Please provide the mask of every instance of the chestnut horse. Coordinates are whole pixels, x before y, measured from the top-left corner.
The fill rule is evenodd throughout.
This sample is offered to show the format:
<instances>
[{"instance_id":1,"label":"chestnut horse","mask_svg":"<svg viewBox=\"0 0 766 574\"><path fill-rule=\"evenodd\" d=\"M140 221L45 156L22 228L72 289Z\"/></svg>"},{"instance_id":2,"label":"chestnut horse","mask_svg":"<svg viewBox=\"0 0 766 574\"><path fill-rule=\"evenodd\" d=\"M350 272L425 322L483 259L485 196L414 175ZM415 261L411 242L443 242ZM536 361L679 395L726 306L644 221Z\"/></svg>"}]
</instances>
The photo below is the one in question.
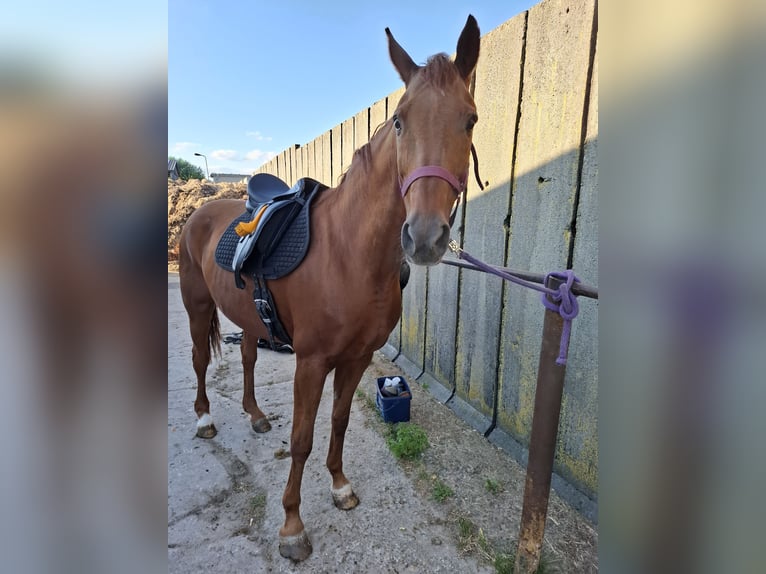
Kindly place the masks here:
<instances>
[{"instance_id":1,"label":"chestnut horse","mask_svg":"<svg viewBox=\"0 0 766 574\"><path fill-rule=\"evenodd\" d=\"M479 54L480 32L475 19L470 15L458 41L455 62L442 53L431 57L425 66L417 66L386 28L390 58L407 88L394 114L355 155L339 186L321 192L314 201L311 214L311 242L304 261L288 276L268 282L280 319L293 341L296 358L291 446L292 463L283 498L285 521L280 531L280 554L297 561L307 558L313 550L299 513L301 482L306 461L312 449L315 419L326 377L335 368L331 437L326 464L332 479L331 492L336 506L347 511L360 503L343 471L342 450L354 392L375 351L383 345L401 314L400 268L405 257L419 265L437 265L448 246L450 209L465 187L476 108L468 88ZM253 281L248 277L245 290L236 289L233 275L216 264L214 254L219 239L231 221L244 212L243 200L214 200L195 210L181 233L179 257L181 294L189 317L198 390L195 405L198 437L209 438L216 434L206 394L205 375L210 358L220 341L217 307L244 331L241 348L244 371L244 408L256 433L270 431L270 425L254 396L254 372L258 338L268 336L252 302Z\"/></svg>"}]
</instances>

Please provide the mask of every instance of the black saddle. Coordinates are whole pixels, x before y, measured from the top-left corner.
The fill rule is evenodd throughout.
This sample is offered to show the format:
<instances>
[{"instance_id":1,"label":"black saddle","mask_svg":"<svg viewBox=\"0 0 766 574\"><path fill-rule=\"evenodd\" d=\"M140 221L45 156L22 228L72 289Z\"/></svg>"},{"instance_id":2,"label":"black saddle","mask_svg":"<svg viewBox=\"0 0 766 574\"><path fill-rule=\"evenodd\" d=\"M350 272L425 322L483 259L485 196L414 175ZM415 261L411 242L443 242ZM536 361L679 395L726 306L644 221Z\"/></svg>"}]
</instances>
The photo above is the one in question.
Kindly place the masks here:
<instances>
[{"instance_id":1,"label":"black saddle","mask_svg":"<svg viewBox=\"0 0 766 574\"><path fill-rule=\"evenodd\" d=\"M246 207L247 211L253 211L256 206L272 201L288 192L290 188L287 183L275 176L265 173L252 175L247 185L248 197Z\"/></svg>"},{"instance_id":2,"label":"black saddle","mask_svg":"<svg viewBox=\"0 0 766 574\"><path fill-rule=\"evenodd\" d=\"M316 194L324 190L326 186L310 178L302 178L291 189L280 178L267 174L256 174L248 185L248 198L245 212L233 221L225 231L218 243L215 255L216 262L225 269L234 272L236 286L243 289L245 285L242 274L259 276L265 279L276 279L287 275L299 265L307 252L310 239L310 206ZM259 216L259 223L253 232L241 237L234 231L238 224L250 221Z\"/></svg>"},{"instance_id":3,"label":"black saddle","mask_svg":"<svg viewBox=\"0 0 766 574\"><path fill-rule=\"evenodd\" d=\"M216 263L223 268L234 273L235 285L242 290L246 286L241 274L252 276L254 283L253 297L259 316L269 331L269 346L275 350L279 350L278 340L289 345L293 342L279 320L274 302L265 280L277 279L290 273L301 263L306 254L310 241L310 207L316 195L328 187L310 178L302 178L291 188L279 178L268 174L256 174L248 184L248 196L245 212L234 220L224 232L218 243L215 254ZM249 223L248 230L257 219L257 224L251 232L241 237L236 232L237 225Z\"/></svg>"}]
</instances>

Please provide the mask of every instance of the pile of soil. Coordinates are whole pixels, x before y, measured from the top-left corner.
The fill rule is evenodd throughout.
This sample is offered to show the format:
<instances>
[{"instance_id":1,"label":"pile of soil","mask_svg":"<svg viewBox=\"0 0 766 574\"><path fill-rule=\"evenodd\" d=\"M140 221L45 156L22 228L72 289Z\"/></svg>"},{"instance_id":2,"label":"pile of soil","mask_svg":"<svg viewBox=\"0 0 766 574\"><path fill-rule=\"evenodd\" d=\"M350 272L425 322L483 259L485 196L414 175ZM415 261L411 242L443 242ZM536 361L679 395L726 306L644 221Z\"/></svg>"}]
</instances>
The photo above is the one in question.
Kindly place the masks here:
<instances>
[{"instance_id":1,"label":"pile of soil","mask_svg":"<svg viewBox=\"0 0 766 574\"><path fill-rule=\"evenodd\" d=\"M206 180L193 179L189 181L168 179L168 264L170 270L177 270L178 242L182 228L189 216L199 207L210 200L219 199L245 199L247 194L247 185L243 183L213 183Z\"/></svg>"}]
</instances>

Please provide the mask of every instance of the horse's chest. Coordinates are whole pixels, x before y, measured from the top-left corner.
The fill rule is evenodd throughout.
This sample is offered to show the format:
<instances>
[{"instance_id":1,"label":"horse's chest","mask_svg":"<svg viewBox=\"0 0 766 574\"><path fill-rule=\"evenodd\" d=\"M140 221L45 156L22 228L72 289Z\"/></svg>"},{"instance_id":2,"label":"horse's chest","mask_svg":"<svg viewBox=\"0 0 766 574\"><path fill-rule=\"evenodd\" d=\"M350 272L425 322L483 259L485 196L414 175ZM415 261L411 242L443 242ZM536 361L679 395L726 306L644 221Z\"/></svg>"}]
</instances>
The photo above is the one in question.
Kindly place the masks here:
<instances>
[{"instance_id":1,"label":"horse's chest","mask_svg":"<svg viewBox=\"0 0 766 574\"><path fill-rule=\"evenodd\" d=\"M396 324L401 314L401 301L400 296L394 298L390 297L386 297L374 298L370 300L361 314L364 318L361 326L359 340L368 348L365 350L375 350L381 347L386 341L392 330Z\"/></svg>"}]
</instances>

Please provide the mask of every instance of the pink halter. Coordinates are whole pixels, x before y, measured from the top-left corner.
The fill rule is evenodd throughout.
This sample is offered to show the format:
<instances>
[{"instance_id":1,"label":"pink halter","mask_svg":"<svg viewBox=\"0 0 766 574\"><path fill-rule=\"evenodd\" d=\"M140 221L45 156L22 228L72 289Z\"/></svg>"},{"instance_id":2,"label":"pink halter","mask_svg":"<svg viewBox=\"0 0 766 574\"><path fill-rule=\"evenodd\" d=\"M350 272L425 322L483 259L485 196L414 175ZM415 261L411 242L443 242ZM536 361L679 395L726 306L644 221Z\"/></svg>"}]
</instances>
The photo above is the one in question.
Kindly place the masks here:
<instances>
[{"instance_id":1,"label":"pink halter","mask_svg":"<svg viewBox=\"0 0 766 574\"><path fill-rule=\"evenodd\" d=\"M467 172L460 181L450 172L441 166L431 166L423 166L415 169L402 181L400 180L400 184L402 197L404 197L412 183L418 179L424 177L437 177L446 181L451 185L457 196L464 192L466 186Z\"/></svg>"}]
</instances>

